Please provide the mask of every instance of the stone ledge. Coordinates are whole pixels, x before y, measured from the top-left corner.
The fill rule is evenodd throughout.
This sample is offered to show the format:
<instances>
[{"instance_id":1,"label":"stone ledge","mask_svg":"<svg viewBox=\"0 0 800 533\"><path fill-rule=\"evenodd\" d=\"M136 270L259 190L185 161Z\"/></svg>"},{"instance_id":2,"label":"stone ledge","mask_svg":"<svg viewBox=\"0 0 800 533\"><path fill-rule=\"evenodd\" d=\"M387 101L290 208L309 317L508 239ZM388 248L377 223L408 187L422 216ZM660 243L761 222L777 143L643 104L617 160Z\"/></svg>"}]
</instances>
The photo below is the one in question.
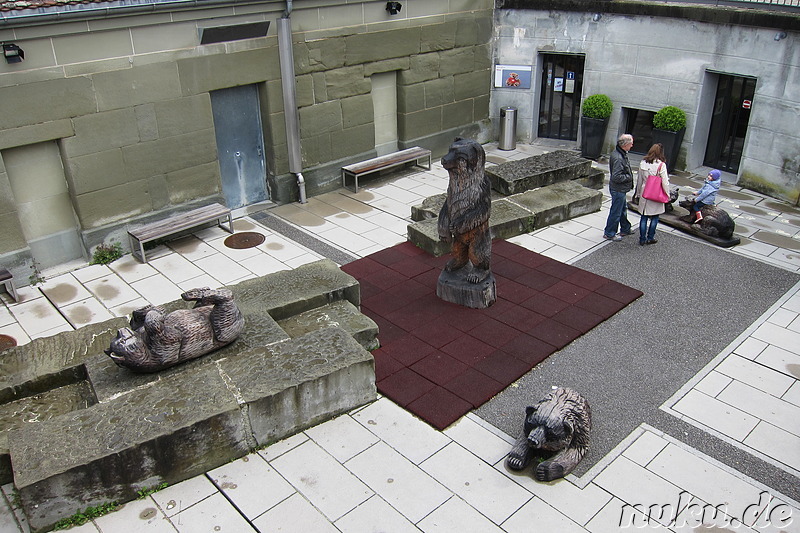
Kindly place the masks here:
<instances>
[{"instance_id":1,"label":"stone ledge","mask_svg":"<svg viewBox=\"0 0 800 533\"><path fill-rule=\"evenodd\" d=\"M490 178L492 189L504 195L511 195L550 185L555 183L583 178L589 175L591 168L591 161L583 158L567 150L558 150L509 162L486 168L486 175Z\"/></svg>"}]
</instances>

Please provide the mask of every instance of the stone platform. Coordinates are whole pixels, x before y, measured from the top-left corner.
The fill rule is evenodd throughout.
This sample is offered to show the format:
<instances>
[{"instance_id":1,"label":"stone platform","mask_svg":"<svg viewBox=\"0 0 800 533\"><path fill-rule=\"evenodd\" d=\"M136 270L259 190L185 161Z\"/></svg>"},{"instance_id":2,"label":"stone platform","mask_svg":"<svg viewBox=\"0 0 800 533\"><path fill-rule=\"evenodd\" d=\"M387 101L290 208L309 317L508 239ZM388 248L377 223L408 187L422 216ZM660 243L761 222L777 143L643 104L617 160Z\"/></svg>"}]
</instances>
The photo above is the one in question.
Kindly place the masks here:
<instances>
[{"instance_id":1,"label":"stone platform","mask_svg":"<svg viewBox=\"0 0 800 533\"><path fill-rule=\"evenodd\" d=\"M173 484L200 474L303 429L376 398L374 360L362 345L375 346L378 326L359 312L360 294L358 282L327 259L297 268L246 281L230 287L246 320L245 330L237 341L213 353L155 374L136 374L117 366L102 351L128 320L119 318L10 349L0 356L0 388L2 427L0 438L0 473L3 484L13 480L32 531L46 531L60 519L93 505L135 499L136 491L164 483ZM169 310L188 305L182 301L167 305Z\"/></svg>"},{"instance_id":2,"label":"stone platform","mask_svg":"<svg viewBox=\"0 0 800 533\"><path fill-rule=\"evenodd\" d=\"M591 167L591 161L566 150L557 150L552 152L487 167L486 174L490 179L493 189L503 195L511 195L561 182L579 180L580 184L592 188L602 188L604 172Z\"/></svg>"},{"instance_id":3,"label":"stone platform","mask_svg":"<svg viewBox=\"0 0 800 533\"><path fill-rule=\"evenodd\" d=\"M489 222L493 238L506 239L599 210L602 202L602 192L585 187L574 181L565 181L492 201L492 209ZM439 240L437 226L439 210L447 197L443 193L426 199L422 204L412 207L412 219L417 221L408 225L408 237L410 241L430 254L438 257L450 252L450 245Z\"/></svg>"}]
</instances>

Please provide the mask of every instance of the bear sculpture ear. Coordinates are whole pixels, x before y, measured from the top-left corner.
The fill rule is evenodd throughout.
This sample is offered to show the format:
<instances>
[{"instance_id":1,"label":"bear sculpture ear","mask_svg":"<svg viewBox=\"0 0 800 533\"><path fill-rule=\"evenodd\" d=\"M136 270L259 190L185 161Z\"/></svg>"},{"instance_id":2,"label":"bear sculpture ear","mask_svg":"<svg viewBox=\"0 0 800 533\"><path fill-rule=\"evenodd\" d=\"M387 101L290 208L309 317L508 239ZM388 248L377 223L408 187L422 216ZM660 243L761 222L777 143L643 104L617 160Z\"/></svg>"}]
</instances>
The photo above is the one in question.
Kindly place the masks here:
<instances>
[{"instance_id":1,"label":"bear sculpture ear","mask_svg":"<svg viewBox=\"0 0 800 533\"><path fill-rule=\"evenodd\" d=\"M537 407L533 406L528 406L526 409L526 416L530 416L533 413L537 411Z\"/></svg>"}]
</instances>

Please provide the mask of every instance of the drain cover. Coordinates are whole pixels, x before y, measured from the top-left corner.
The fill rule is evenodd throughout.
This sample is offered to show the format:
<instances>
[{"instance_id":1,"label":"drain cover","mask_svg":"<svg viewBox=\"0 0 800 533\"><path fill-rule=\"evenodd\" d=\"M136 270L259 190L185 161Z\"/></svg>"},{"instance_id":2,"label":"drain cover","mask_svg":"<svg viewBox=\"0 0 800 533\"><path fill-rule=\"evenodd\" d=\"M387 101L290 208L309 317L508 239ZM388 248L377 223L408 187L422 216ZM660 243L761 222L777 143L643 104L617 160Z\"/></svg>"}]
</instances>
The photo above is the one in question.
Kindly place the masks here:
<instances>
[{"instance_id":1,"label":"drain cover","mask_svg":"<svg viewBox=\"0 0 800 533\"><path fill-rule=\"evenodd\" d=\"M263 243L266 237L262 234L257 232L242 232L240 233L236 233L225 239L224 244L228 247L234 249L245 249L257 246Z\"/></svg>"},{"instance_id":2,"label":"drain cover","mask_svg":"<svg viewBox=\"0 0 800 533\"><path fill-rule=\"evenodd\" d=\"M17 346L16 340L12 337L4 334L0 334L0 351L6 350L6 349Z\"/></svg>"}]
</instances>

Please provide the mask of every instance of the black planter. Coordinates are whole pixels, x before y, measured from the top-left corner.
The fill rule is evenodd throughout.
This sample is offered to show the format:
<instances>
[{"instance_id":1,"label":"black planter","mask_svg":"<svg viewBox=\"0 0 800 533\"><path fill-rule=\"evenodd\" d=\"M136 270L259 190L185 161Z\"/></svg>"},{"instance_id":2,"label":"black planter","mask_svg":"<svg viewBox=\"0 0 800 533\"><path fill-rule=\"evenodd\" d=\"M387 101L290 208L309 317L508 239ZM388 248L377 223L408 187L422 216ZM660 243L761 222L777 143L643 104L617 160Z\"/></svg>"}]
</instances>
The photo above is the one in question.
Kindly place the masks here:
<instances>
[{"instance_id":1,"label":"black planter","mask_svg":"<svg viewBox=\"0 0 800 533\"><path fill-rule=\"evenodd\" d=\"M661 143L663 147L667 165L668 172L674 172L685 131L685 127L676 132L653 128L652 133L653 143Z\"/></svg>"},{"instance_id":2,"label":"black planter","mask_svg":"<svg viewBox=\"0 0 800 533\"><path fill-rule=\"evenodd\" d=\"M581 117L581 157L595 160L599 158L602 152L606 132L608 123L608 118L604 119L600 119L585 117Z\"/></svg>"}]
</instances>

